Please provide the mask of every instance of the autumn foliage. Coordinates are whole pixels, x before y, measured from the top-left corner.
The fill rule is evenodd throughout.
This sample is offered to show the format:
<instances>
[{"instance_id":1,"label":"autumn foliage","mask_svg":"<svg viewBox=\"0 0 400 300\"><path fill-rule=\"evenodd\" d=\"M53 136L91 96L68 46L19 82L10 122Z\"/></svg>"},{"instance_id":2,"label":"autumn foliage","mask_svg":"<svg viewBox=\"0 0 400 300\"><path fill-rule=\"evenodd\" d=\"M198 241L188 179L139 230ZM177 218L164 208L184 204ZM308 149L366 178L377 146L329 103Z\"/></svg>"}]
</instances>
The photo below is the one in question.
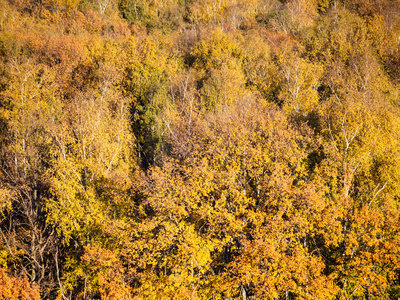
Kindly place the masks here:
<instances>
[{"instance_id":1,"label":"autumn foliage","mask_svg":"<svg viewBox=\"0 0 400 300\"><path fill-rule=\"evenodd\" d=\"M37 300L41 299L39 290L38 286L32 287L29 282L26 276L19 279L8 275L3 267L0 270L0 299L21 300Z\"/></svg>"},{"instance_id":2,"label":"autumn foliage","mask_svg":"<svg viewBox=\"0 0 400 300\"><path fill-rule=\"evenodd\" d=\"M400 50L400 2L385 0L281 0L0 0L0 299L136 299L400 299Z\"/></svg>"}]
</instances>

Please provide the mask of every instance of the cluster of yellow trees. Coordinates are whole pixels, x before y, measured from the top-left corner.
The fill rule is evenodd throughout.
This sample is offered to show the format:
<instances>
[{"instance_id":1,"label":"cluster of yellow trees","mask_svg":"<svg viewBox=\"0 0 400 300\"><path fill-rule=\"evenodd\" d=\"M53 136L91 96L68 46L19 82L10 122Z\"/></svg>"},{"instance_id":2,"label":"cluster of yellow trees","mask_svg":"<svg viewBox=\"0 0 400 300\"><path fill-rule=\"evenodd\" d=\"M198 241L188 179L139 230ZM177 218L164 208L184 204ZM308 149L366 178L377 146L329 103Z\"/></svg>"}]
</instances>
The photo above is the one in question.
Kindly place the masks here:
<instances>
[{"instance_id":1,"label":"cluster of yellow trees","mask_svg":"<svg viewBox=\"0 0 400 300\"><path fill-rule=\"evenodd\" d=\"M398 299L400 293L400 0L0 0L0 299L275 299Z\"/></svg>"}]
</instances>

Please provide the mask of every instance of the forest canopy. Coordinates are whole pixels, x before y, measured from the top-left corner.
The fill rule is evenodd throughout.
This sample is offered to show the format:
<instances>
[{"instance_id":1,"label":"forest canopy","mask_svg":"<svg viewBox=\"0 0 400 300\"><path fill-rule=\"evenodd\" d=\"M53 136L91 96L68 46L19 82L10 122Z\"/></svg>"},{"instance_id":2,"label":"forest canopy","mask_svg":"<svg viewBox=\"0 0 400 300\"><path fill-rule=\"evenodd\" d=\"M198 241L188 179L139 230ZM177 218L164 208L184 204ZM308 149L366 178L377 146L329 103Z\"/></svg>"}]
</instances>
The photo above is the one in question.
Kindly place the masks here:
<instances>
[{"instance_id":1,"label":"forest canopy","mask_svg":"<svg viewBox=\"0 0 400 300\"><path fill-rule=\"evenodd\" d=\"M0 299L275 299L399 299L400 293L400 0L0 0Z\"/></svg>"}]
</instances>

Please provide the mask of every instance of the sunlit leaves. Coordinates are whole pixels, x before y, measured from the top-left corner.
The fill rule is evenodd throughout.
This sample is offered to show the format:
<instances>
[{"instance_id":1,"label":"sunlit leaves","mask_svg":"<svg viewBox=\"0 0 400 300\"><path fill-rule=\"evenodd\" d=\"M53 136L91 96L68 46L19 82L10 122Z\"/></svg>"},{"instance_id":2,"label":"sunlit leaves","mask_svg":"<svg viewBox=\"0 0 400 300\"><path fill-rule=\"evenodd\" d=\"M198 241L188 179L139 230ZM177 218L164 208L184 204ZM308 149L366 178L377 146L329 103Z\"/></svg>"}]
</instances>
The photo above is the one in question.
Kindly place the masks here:
<instances>
[{"instance_id":1,"label":"sunlit leaves","mask_svg":"<svg viewBox=\"0 0 400 300\"><path fill-rule=\"evenodd\" d=\"M26 276L21 278L17 278L10 276L6 273L5 269L1 268L0 271L0 297L3 299L28 299L37 300L41 299L40 296L40 289L36 286L31 286Z\"/></svg>"},{"instance_id":2,"label":"sunlit leaves","mask_svg":"<svg viewBox=\"0 0 400 300\"><path fill-rule=\"evenodd\" d=\"M60 299L396 299L400 296L399 271L400 124L398 103L399 19L399 1L254 0L242 2L234 0L179 1L84 0L0 1L0 264L6 271L0 270L3 297L39 298L38 284L43 298Z\"/></svg>"}]
</instances>

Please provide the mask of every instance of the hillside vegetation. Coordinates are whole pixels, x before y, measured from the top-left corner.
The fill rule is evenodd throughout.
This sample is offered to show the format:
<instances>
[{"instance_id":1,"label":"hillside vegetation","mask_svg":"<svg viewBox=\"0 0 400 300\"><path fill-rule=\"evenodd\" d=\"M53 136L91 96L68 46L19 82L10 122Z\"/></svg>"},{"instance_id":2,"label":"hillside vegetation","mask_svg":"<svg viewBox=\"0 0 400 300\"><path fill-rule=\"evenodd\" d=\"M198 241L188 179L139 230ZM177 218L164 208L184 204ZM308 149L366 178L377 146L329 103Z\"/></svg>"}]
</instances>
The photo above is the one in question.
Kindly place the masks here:
<instances>
[{"instance_id":1,"label":"hillside vegetation","mask_svg":"<svg viewBox=\"0 0 400 300\"><path fill-rule=\"evenodd\" d=\"M0 299L221 299L399 299L400 294L400 0L11 0L0 1Z\"/></svg>"}]
</instances>

